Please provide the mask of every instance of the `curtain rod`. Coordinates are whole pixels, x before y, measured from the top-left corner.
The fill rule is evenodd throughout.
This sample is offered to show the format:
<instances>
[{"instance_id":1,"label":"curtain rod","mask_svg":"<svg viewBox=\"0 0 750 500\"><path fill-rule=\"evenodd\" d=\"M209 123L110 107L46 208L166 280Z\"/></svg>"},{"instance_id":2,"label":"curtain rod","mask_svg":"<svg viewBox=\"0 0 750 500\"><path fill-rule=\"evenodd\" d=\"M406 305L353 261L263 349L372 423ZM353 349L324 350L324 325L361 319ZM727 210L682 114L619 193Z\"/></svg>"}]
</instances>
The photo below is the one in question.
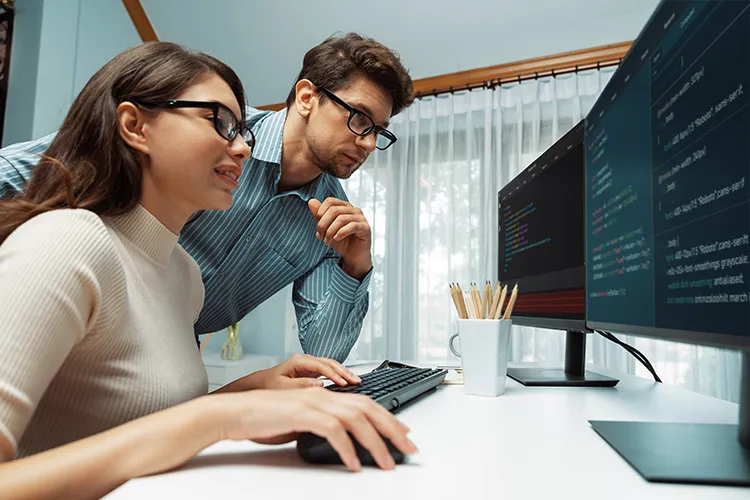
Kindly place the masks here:
<instances>
[{"instance_id":1,"label":"curtain rod","mask_svg":"<svg viewBox=\"0 0 750 500\"><path fill-rule=\"evenodd\" d=\"M560 70L553 69L548 71L536 72L525 75L520 74L514 77L498 78L464 85L456 87L451 86L447 88L436 88L429 91L424 91L415 93L415 98L420 99L426 97L434 97L447 94L453 94L457 92L470 91L477 89L493 89L503 84L510 83L520 83L525 81L548 77L553 77L595 69L598 70L608 67L617 66L622 62L622 58L616 60L580 65Z\"/></svg>"}]
</instances>

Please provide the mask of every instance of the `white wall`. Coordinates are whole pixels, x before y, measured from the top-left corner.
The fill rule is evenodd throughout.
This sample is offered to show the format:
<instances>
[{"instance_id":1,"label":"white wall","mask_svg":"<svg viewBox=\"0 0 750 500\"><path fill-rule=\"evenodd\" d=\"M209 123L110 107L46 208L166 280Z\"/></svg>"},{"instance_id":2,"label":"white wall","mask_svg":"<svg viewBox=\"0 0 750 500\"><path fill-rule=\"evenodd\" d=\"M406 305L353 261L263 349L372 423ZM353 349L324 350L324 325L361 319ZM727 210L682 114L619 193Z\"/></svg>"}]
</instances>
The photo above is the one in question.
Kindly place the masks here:
<instances>
[{"instance_id":1,"label":"white wall","mask_svg":"<svg viewBox=\"0 0 750 500\"><path fill-rule=\"evenodd\" d=\"M377 39L399 52L415 79L634 39L658 3L658 0L476 0L441 2L431 0L329 0L314 2L298 0L250 1L244 0L141 0L160 38L187 44L215 55L236 69L246 85L250 102L259 105L283 102L299 71L304 52L334 32L354 30ZM175 16L176 11L190 14Z\"/></svg>"},{"instance_id":2,"label":"white wall","mask_svg":"<svg viewBox=\"0 0 750 500\"><path fill-rule=\"evenodd\" d=\"M11 60L8 100L3 145L36 138L58 129L72 101L94 72L115 55L125 49L141 42L121 1L114 0L17 0Z\"/></svg>"}]
</instances>

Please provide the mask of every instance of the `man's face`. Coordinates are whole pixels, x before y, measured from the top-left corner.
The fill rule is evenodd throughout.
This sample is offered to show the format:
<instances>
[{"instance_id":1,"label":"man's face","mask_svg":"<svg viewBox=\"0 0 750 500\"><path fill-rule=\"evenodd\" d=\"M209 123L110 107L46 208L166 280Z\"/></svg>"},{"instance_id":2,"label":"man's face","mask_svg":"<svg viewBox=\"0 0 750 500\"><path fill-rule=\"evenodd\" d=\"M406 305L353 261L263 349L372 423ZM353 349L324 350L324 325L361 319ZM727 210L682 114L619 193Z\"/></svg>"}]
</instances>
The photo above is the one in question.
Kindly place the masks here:
<instances>
[{"instance_id":1,"label":"man's face","mask_svg":"<svg viewBox=\"0 0 750 500\"><path fill-rule=\"evenodd\" d=\"M348 126L351 113L341 105L326 96L321 103L320 96L324 95L323 90L318 90L318 104L308 120L307 134L306 139L315 163L324 172L341 179L347 179L357 170L375 148L376 138L372 132L364 136L357 136ZM391 115L392 100L388 92L364 77L357 77L349 86L332 91L336 96L350 106L369 117L377 125L386 128Z\"/></svg>"}]
</instances>

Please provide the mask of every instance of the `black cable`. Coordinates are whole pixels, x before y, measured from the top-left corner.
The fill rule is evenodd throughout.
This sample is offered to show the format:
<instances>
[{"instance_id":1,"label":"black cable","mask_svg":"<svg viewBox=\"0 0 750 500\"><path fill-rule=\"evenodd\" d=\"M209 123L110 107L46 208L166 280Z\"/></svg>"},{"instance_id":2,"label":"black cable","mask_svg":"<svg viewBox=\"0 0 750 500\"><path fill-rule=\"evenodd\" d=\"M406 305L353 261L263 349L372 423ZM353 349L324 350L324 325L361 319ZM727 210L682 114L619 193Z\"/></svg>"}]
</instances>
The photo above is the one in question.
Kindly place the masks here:
<instances>
[{"instance_id":1,"label":"black cable","mask_svg":"<svg viewBox=\"0 0 750 500\"><path fill-rule=\"evenodd\" d=\"M619 345L634 356L634 357L648 368L651 369L653 367L644 355L639 351L635 348L626 343L621 342L616 336L609 332L597 331L601 336L610 341Z\"/></svg>"},{"instance_id":2,"label":"black cable","mask_svg":"<svg viewBox=\"0 0 750 500\"><path fill-rule=\"evenodd\" d=\"M643 364L652 375L657 382L662 382L656 373L654 367L644 355L634 347L621 341L610 332L597 332L601 335L611 341L621 346Z\"/></svg>"},{"instance_id":3,"label":"black cable","mask_svg":"<svg viewBox=\"0 0 750 500\"><path fill-rule=\"evenodd\" d=\"M597 332L601 335L608 340L619 345L632 355L647 368L648 371L654 376L655 380L659 381L658 377L655 373L655 371L653 367L646 357L635 348L634 347L620 341L615 336L608 332Z\"/></svg>"},{"instance_id":4,"label":"black cable","mask_svg":"<svg viewBox=\"0 0 750 500\"><path fill-rule=\"evenodd\" d=\"M645 356L639 351L634 347L626 343L621 342L619 339L610 332L598 332L603 336L612 342L616 343L622 347L630 353L638 360L653 374L656 380L658 377L655 373L653 366Z\"/></svg>"},{"instance_id":5,"label":"black cable","mask_svg":"<svg viewBox=\"0 0 750 500\"><path fill-rule=\"evenodd\" d=\"M652 375L655 381L661 383L662 381L656 372L653 366L647 358L639 350L632 346L619 340L618 338L611 333L598 330L594 330L599 334L606 339L621 346L638 360Z\"/></svg>"}]
</instances>

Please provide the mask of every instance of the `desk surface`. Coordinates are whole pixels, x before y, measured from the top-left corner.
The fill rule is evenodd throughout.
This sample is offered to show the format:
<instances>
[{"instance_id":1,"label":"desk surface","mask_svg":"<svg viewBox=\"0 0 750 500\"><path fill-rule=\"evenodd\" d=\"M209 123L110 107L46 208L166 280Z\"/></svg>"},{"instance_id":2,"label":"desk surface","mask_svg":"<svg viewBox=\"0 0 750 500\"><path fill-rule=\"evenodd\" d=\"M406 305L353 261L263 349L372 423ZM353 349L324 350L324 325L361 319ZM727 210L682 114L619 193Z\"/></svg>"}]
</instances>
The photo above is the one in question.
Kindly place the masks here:
<instances>
[{"instance_id":1,"label":"desk surface","mask_svg":"<svg viewBox=\"0 0 750 500\"><path fill-rule=\"evenodd\" d=\"M304 500L341 498L374 499L393 498L458 499L469 498L520 499L555 498L600 499L750 499L750 489L658 484L645 481L588 425L588 419L598 419L722 423L737 424L738 405L643 379L596 369L622 379L616 388L527 388L508 378L506 393L496 399L464 395L462 385L443 385L434 393L399 412L399 418L411 428L410 437L421 451L391 472L368 467L355 474L339 466L311 466L299 459L293 444L278 446L259 445L251 442L221 442L211 446L176 472L130 481L106 497L111 500L145 498L299 498ZM363 365L352 369L360 373L371 369L374 365Z\"/></svg>"}]
</instances>

